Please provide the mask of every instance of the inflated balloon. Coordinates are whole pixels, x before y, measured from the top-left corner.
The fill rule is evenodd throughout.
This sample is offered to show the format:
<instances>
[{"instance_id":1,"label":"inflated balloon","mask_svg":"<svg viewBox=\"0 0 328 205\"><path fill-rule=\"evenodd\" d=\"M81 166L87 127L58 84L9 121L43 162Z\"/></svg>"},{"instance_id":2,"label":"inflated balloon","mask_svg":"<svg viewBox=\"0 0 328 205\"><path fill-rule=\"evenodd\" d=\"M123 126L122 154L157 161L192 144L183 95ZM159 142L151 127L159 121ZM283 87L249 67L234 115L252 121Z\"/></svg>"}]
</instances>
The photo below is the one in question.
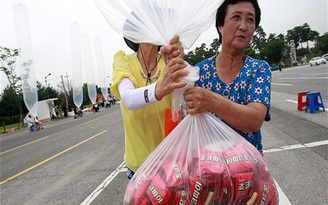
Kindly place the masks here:
<instances>
[{"instance_id":1,"label":"inflated balloon","mask_svg":"<svg viewBox=\"0 0 328 205\"><path fill-rule=\"evenodd\" d=\"M17 42L17 45L20 49L20 55L18 59L20 67L21 78L23 95L23 99L26 106L29 111L33 116L37 116L38 100L37 89L35 75L33 56L30 33L29 21L28 12L26 6L21 4L14 4L13 10Z\"/></svg>"},{"instance_id":2,"label":"inflated balloon","mask_svg":"<svg viewBox=\"0 0 328 205\"><path fill-rule=\"evenodd\" d=\"M108 85L107 81L108 77L106 77L105 67L103 57L102 47L101 44L101 40L97 38L94 43L95 43L95 48L97 63L98 71L99 75L99 79L101 91L103 95L103 96L106 100L108 95L108 90L107 85Z\"/></svg>"},{"instance_id":3,"label":"inflated balloon","mask_svg":"<svg viewBox=\"0 0 328 205\"><path fill-rule=\"evenodd\" d=\"M224 0L140 0L121 0L117 1L109 0L94 0L97 6L111 27L121 35L136 43L151 43L157 45L168 45L170 40L175 34L179 35L184 48L190 48L202 32L206 31L214 22L216 11Z\"/></svg>"},{"instance_id":4,"label":"inflated balloon","mask_svg":"<svg viewBox=\"0 0 328 205\"><path fill-rule=\"evenodd\" d=\"M81 54L81 42L80 25L76 22L71 24L71 37L72 57L72 80L73 96L73 100L76 107L80 107L82 104L83 99L82 78Z\"/></svg>"},{"instance_id":5,"label":"inflated balloon","mask_svg":"<svg viewBox=\"0 0 328 205\"><path fill-rule=\"evenodd\" d=\"M95 81L95 78L93 66L93 58L91 50L91 45L89 36L87 34L83 34L82 37L82 50L84 66L84 70L86 75L87 82L87 86L89 98L93 105L94 103L95 105L97 96Z\"/></svg>"}]
</instances>

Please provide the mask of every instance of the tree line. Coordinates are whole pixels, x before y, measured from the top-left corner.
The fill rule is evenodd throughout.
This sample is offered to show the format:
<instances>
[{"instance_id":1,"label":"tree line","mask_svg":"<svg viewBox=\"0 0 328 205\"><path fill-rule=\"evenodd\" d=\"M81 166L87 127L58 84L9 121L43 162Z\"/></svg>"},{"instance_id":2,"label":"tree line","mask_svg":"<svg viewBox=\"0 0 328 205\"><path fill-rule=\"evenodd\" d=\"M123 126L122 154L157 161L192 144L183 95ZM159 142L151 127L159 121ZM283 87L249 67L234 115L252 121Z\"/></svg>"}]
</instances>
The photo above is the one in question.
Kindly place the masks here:
<instances>
[{"instance_id":1,"label":"tree line","mask_svg":"<svg viewBox=\"0 0 328 205\"><path fill-rule=\"evenodd\" d=\"M290 54L290 49L289 42L294 39L298 61L305 56L309 59L315 56L320 56L328 52L328 32L321 36L318 32L311 29L307 23L297 26L292 29L288 30L286 35L270 33L268 36L260 25L253 36L252 41L245 51L246 54L253 57L266 60L271 65L279 64L287 66L292 65ZM23 118L28 112L23 101L22 85L20 76L15 75L16 58L19 56L19 49L7 48L0 45L0 60L1 64L0 71L6 75L9 83L0 95L0 125L2 121L7 124L23 122ZM59 106L67 106L70 112L74 107L72 87L67 83L62 82L58 83L57 88L50 86L44 86L39 82L37 82L38 96L39 101L51 98L59 98L54 103ZM219 39L215 38L208 48L205 43L186 54L184 58L189 64L194 65L206 58L216 55L220 50L220 46ZM83 86L83 106L87 106L91 104L88 95L86 82ZM97 93L101 95L101 90L97 86ZM311 41L315 45L312 47L308 46ZM109 88L108 93L111 93Z\"/></svg>"},{"instance_id":2,"label":"tree line","mask_svg":"<svg viewBox=\"0 0 328 205\"><path fill-rule=\"evenodd\" d=\"M288 30L286 35L280 34L270 33L268 36L260 25L255 32L252 40L250 44L246 49L245 53L250 56L261 59L265 60L271 65L277 64L281 64L287 66L291 66L292 64L290 54L290 47L289 45L291 40L295 40L294 41L296 49L297 58L299 62L305 56L309 59L315 56L320 56L328 52L328 33L323 34L325 35L320 36L318 31L312 30L308 24L304 23L303 25L297 26L292 29ZM209 57L213 56L218 53L220 48L220 44L218 39L214 39L209 48L204 42L200 47L196 47L195 50L188 52L185 56L186 61L193 65L202 60ZM310 48L309 44L311 41L315 46Z\"/></svg>"}]
</instances>

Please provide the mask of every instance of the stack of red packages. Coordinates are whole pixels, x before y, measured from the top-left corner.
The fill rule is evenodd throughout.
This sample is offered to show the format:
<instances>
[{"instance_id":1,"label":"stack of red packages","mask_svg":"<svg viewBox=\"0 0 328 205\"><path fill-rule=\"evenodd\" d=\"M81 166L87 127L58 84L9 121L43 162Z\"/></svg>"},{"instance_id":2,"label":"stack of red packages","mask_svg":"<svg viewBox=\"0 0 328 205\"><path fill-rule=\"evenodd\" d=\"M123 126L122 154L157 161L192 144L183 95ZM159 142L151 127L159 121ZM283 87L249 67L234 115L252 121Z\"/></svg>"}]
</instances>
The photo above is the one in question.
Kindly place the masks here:
<instances>
[{"instance_id":1,"label":"stack of red packages","mask_svg":"<svg viewBox=\"0 0 328 205\"><path fill-rule=\"evenodd\" d=\"M130 181L127 187L123 203L125 205L213 205L222 204L227 205L231 204L262 205L278 205L278 195L274 180L267 167L261 154L247 142L237 143L230 143L226 148L211 149L201 143L194 146L186 148L186 141L185 145L177 143L176 145L181 148L179 153L177 150L160 155L154 151L148 159L138 170ZM169 146L164 148L172 150L172 144L164 141ZM163 149L160 144L159 153L163 153Z\"/></svg>"}]
</instances>

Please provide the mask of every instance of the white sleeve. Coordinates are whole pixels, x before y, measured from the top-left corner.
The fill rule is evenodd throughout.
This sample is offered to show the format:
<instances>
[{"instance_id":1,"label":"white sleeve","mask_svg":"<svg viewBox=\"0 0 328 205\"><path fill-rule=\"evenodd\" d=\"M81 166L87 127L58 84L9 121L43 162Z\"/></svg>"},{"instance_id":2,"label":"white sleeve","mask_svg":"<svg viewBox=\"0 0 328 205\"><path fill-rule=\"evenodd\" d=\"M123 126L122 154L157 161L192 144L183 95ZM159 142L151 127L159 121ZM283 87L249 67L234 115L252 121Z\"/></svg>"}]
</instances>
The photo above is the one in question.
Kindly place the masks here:
<instances>
[{"instance_id":1,"label":"white sleeve","mask_svg":"<svg viewBox=\"0 0 328 205\"><path fill-rule=\"evenodd\" d=\"M138 88L136 89L131 81L127 78L123 78L121 82L119 83L118 88L121 98L124 104L127 108L131 110L135 110L141 108L145 106L153 103L158 102L158 101L155 96L155 91L156 83L143 87Z\"/></svg>"}]
</instances>

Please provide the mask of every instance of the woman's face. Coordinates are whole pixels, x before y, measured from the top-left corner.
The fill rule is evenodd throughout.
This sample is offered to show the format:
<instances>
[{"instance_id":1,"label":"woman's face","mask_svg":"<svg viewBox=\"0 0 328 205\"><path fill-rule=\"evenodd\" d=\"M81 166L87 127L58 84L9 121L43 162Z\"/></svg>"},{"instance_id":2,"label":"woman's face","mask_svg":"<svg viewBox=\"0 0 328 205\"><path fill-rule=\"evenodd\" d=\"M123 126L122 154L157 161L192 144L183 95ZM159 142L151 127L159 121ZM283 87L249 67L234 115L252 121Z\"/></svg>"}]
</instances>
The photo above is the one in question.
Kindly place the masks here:
<instances>
[{"instance_id":1,"label":"woman's face","mask_svg":"<svg viewBox=\"0 0 328 205\"><path fill-rule=\"evenodd\" d=\"M250 2L240 2L233 5L228 5L226 15L224 21L224 25L218 28L222 35L222 47L227 46L239 50L239 49L244 50L248 45L252 39L253 35L255 31L255 10L253 6Z\"/></svg>"}]
</instances>

